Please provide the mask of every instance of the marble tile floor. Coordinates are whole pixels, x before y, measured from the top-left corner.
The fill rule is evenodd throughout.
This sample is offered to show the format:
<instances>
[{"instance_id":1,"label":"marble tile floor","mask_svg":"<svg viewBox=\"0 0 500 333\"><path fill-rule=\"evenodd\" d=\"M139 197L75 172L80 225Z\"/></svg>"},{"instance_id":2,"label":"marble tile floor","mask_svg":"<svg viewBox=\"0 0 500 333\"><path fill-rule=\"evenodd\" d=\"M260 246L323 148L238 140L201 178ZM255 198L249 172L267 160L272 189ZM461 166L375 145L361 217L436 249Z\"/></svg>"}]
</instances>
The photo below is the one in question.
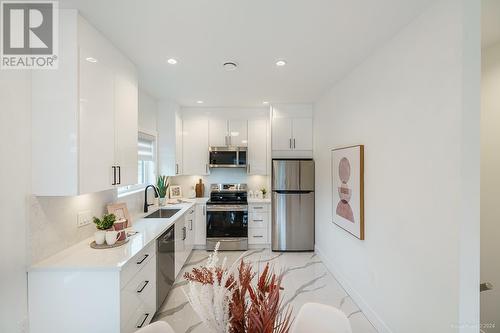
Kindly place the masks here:
<instances>
[{"instance_id":1,"label":"marble tile floor","mask_svg":"<svg viewBox=\"0 0 500 333\"><path fill-rule=\"evenodd\" d=\"M352 325L353 333L370 333L377 332L358 307L330 273L318 257L312 253L273 252L269 249L257 249L244 252L219 252L219 259L226 257L229 266L243 254L245 260L252 262L255 272L262 271L268 261L276 271L284 270L285 274L283 279L284 295L284 302L291 305L293 313L296 314L302 305L307 302L317 302L334 306L342 310L348 317ZM206 262L210 252L195 250L184 266L166 300L155 316L154 321L161 320L168 322L174 329L176 333L199 333L208 331L191 307L185 294L187 282L182 276L187 271Z\"/></svg>"}]
</instances>

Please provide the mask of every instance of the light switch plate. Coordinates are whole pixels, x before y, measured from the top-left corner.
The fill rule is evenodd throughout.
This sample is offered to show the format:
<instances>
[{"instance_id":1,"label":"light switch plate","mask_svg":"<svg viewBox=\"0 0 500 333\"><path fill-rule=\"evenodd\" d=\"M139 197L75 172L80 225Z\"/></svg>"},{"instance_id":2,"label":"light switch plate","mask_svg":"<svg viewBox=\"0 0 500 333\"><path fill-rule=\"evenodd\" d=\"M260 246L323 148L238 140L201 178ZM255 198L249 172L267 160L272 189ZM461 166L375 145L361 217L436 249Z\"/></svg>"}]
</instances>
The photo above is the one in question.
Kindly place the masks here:
<instances>
[{"instance_id":1,"label":"light switch plate","mask_svg":"<svg viewBox=\"0 0 500 333\"><path fill-rule=\"evenodd\" d=\"M83 212L79 212L77 216L77 227L82 227L91 223L92 218L91 216L91 212L89 211L81 211Z\"/></svg>"}]
</instances>

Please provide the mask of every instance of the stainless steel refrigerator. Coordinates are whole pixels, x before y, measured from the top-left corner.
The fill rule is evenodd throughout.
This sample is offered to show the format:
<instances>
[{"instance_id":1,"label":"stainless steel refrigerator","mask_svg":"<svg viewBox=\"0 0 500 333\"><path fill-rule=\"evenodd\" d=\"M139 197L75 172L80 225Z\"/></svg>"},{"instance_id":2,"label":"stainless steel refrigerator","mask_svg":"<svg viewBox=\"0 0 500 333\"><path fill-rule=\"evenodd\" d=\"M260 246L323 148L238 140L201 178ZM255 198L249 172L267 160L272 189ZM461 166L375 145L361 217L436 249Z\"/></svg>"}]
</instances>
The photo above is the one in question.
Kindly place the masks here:
<instances>
[{"instance_id":1,"label":"stainless steel refrigerator","mask_svg":"<svg viewBox=\"0 0 500 333\"><path fill-rule=\"evenodd\" d=\"M314 161L310 159L274 159L272 165L272 251L314 251L314 209L315 205L314 186Z\"/></svg>"}]
</instances>

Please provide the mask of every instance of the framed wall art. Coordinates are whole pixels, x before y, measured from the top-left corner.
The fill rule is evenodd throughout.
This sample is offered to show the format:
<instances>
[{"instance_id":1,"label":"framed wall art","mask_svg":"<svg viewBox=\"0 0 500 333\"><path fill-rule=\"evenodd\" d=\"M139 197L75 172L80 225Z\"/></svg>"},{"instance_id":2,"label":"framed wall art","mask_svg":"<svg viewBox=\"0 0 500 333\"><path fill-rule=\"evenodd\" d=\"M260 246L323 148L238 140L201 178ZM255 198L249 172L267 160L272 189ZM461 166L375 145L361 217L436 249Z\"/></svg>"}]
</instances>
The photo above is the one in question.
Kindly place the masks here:
<instances>
[{"instance_id":1,"label":"framed wall art","mask_svg":"<svg viewBox=\"0 0 500 333\"><path fill-rule=\"evenodd\" d=\"M364 145L357 145L342 148L332 149L331 153L332 167L332 218L334 223L361 240L364 240L365 235L364 230Z\"/></svg>"},{"instance_id":2,"label":"framed wall art","mask_svg":"<svg viewBox=\"0 0 500 333\"><path fill-rule=\"evenodd\" d=\"M175 185L170 185L169 189L170 193L170 198L173 199L178 199L182 198L182 191L181 186Z\"/></svg>"}]
</instances>

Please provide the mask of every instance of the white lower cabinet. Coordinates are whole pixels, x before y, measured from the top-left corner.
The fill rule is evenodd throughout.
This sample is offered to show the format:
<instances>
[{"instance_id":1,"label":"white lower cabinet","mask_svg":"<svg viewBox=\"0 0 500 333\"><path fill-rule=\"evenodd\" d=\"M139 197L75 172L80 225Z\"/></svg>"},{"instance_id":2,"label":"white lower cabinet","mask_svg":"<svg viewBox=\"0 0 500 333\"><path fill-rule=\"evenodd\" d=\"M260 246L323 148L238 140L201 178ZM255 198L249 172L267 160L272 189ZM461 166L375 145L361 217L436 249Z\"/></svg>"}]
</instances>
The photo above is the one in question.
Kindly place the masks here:
<instances>
[{"instance_id":1,"label":"white lower cabinet","mask_svg":"<svg viewBox=\"0 0 500 333\"><path fill-rule=\"evenodd\" d=\"M206 203L200 204L196 204L195 213L195 238L194 243L198 248L206 246Z\"/></svg>"},{"instance_id":2,"label":"white lower cabinet","mask_svg":"<svg viewBox=\"0 0 500 333\"><path fill-rule=\"evenodd\" d=\"M135 332L138 329L149 324L156 311L156 256L154 255L145 265L125 286L121 291L120 295L121 323L121 333Z\"/></svg>"},{"instance_id":3,"label":"white lower cabinet","mask_svg":"<svg viewBox=\"0 0 500 333\"><path fill-rule=\"evenodd\" d=\"M156 312L156 241L140 251L121 268L104 267L99 269L89 268L79 268L32 270L28 273L28 281L30 332L35 333L60 332L85 333L91 332L100 333L131 333L148 324Z\"/></svg>"},{"instance_id":4,"label":"white lower cabinet","mask_svg":"<svg viewBox=\"0 0 500 333\"><path fill-rule=\"evenodd\" d=\"M265 202L263 203L250 203L249 206L248 236L248 241L249 245L261 245L270 243L270 203Z\"/></svg>"}]
</instances>

